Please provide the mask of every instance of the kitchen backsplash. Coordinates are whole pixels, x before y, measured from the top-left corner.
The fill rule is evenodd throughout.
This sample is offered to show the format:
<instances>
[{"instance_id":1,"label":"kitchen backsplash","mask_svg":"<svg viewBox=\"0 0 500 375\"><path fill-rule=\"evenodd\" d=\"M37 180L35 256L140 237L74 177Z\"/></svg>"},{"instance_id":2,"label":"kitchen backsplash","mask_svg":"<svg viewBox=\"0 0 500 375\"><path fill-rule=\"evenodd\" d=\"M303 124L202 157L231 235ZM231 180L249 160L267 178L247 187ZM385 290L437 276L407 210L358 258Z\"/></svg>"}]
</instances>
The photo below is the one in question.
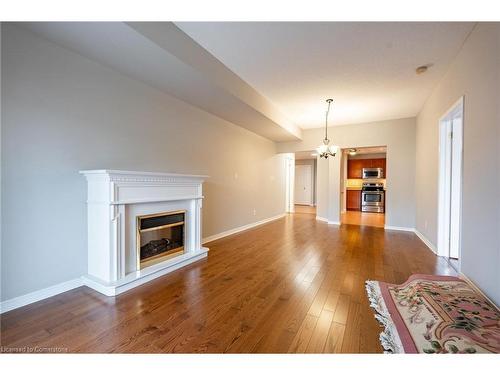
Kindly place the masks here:
<instances>
[{"instance_id":1,"label":"kitchen backsplash","mask_svg":"<svg viewBox=\"0 0 500 375\"><path fill-rule=\"evenodd\" d=\"M386 180L384 179L348 179L347 178L345 187L348 188L357 188L361 189L363 182L376 182L383 183L385 188L386 184Z\"/></svg>"}]
</instances>

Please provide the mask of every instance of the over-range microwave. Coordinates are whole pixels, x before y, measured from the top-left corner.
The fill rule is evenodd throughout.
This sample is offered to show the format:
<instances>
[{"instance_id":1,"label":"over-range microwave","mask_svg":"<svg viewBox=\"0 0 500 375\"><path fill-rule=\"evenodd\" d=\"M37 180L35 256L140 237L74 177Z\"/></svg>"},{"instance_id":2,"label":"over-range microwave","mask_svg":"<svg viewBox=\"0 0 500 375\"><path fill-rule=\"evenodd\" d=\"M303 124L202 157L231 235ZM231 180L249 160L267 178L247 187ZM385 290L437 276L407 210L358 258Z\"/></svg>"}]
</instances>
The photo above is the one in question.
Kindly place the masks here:
<instances>
[{"instance_id":1,"label":"over-range microwave","mask_svg":"<svg viewBox=\"0 0 500 375\"><path fill-rule=\"evenodd\" d=\"M363 168L362 171L362 177L363 179L384 178L383 169L384 168Z\"/></svg>"}]
</instances>

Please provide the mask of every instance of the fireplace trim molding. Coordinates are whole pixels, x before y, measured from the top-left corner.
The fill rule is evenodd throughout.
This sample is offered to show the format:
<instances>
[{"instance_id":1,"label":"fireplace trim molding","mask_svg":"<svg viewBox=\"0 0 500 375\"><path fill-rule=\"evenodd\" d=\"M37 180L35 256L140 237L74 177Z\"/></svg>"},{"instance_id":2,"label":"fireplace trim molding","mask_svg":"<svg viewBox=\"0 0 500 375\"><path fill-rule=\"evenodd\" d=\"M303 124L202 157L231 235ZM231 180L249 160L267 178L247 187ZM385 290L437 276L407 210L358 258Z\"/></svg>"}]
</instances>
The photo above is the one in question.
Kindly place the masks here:
<instances>
[{"instance_id":1,"label":"fireplace trim molding","mask_svg":"<svg viewBox=\"0 0 500 375\"><path fill-rule=\"evenodd\" d=\"M208 248L201 245L201 211L203 198L202 191L202 183L209 176L166 173L99 169L79 171L87 178L87 215L88 237L88 274L82 277L84 284L108 296L114 296L203 258L207 256ZM137 245L127 242L127 230L132 230L127 225L129 212L128 208L143 204L160 205L168 202L185 204L188 224L185 229L186 242L183 254L142 269L127 270L127 264L132 262L127 257L131 255L128 247ZM158 212L163 209L159 205Z\"/></svg>"}]
</instances>

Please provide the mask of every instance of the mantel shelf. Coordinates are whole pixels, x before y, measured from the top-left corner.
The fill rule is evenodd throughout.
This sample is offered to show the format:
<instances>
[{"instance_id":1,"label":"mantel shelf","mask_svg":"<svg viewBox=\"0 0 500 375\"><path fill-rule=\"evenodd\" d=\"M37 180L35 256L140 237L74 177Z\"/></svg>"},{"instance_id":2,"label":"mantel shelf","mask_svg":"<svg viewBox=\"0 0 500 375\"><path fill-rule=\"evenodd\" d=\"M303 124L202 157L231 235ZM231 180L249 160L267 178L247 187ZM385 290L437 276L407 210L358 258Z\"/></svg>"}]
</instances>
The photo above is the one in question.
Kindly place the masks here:
<instances>
[{"instance_id":1,"label":"mantel shelf","mask_svg":"<svg viewBox=\"0 0 500 375\"><path fill-rule=\"evenodd\" d=\"M169 201L190 200L197 200L205 198L202 194L201 196L184 196L168 198L145 199L126 200L116 201L92 201L88 200L87 203L90 204L107 204L111 205L134 204L144 203L165 202Z\"/></svg>"}]
</instances>

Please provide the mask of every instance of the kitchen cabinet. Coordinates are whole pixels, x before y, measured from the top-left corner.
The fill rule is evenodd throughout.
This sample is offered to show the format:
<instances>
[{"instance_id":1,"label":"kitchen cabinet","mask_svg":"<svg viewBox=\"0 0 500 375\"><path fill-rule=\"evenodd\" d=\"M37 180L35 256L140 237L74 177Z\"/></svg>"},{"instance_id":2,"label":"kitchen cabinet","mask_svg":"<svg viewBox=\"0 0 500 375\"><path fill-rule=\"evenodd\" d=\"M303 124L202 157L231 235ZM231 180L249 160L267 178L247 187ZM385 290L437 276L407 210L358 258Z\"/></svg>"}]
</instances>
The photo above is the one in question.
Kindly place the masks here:
<instances>
[{"instance_id":1,"label":"kitchen cabinet","mask_svg":"<svg viewBox=\"0 0 500 375\"><path fill-rule=\"evenodd\" d=\"M383 168L384 174L384 179L387 173L386 168L386 159L384 158L382 159L352 159L348 160L348 172L347 174L349 179L358 179L362 178L362 168Z\"/></svg>"},{"instance_id":2,"label":"kitchen cabinet","mask_svg":"<svg viewBox=\"0 0 500 375\"><path fill-rule=\"evenodd\" d=\"M351 179L358 179L362 178L362 169L367 167L364 166L364 164L365 160L361 159L351 159L353 160L348 160L348 178Z\"/></svg>"},{"instance_id":3,"label":"kitchen cabinet","mask_svg":"<svg viewBox=\"0 0 500 375\"><path fill-rule=\"evenodd\" d=\"M361 209L361 190L347 190L346 205L346 209L349 210L353 210L360 211Z\"/></svg>"},{"instance_id":4,"label":"kitchen cabinet","mask_svg":"<svg viewBox=\"0 0 500 375\"><path fill-rule=\"evenodd\" d=\"M384 172L384 178L386 178L386 159L371 159L372 168L382 168Z\"/></svg>"}]
</instances>

